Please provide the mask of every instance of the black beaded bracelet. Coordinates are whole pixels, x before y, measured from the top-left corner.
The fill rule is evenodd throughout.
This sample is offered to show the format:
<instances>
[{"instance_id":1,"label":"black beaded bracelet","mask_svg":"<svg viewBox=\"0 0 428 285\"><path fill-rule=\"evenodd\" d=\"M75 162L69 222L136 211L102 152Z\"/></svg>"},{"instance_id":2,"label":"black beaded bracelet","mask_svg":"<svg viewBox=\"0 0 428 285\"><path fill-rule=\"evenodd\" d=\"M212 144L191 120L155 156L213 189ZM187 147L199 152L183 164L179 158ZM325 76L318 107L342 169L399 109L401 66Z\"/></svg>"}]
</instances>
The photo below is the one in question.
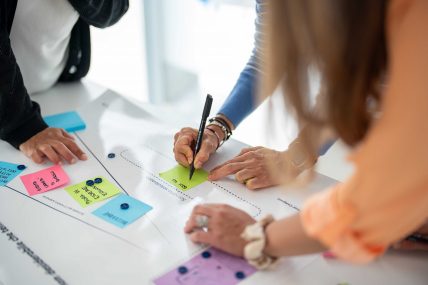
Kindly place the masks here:
<instances>
[{"instance_id":1,"label":"black beaded bracelet","mask_svg":"<svg viewBox=\"0 0 428 285\"><path fill-rule=\"evenodd\" d=\"M221 128L224 133L224 137L223 141L227 141L231 136L232 134L232 132L229 126L225 120L219 117L214 117L209 119L209 124L217 125L217 126Z\"/></svg>"}]
</instances>

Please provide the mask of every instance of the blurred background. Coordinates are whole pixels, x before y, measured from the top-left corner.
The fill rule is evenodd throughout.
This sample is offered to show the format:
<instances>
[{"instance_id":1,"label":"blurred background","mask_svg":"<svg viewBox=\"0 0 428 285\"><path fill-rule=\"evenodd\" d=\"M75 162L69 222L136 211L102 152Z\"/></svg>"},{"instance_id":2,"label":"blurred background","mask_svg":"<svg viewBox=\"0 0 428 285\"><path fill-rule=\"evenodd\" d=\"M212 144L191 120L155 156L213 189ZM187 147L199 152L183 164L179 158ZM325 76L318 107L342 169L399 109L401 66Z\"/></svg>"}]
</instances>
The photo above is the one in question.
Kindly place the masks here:
<instances>
[{"instance_id":1,"label":"blurred background","mask_svg":"<svg viewBox=\"0 0 428 285\"><path fill-rule=\"evenodd\" d=\"M147 105L152 104L162 108L162 115L174 121L177 126L198 128L204 101L207 93L213 94L214 100L211 116L216 113L234 86L239 75L249 58L253 49L256 13L255 8L255 0L130 0L130 9L118 24L104 30L91 27L92 53L91 69L86 79L113 90L135 102ZM276 92L245 120L234 133L233 137L253 146L261 145L283 151L297 134L296 124L285 108L280 91ZM343 146L339 145L339 153L343 153ZM317 89L316 81L313 90Z\"/></svg>"},{"instance_id":2,"label":"blurred background","mask_svg":"<svg viewBox=\"0 0 428 285\"><path fill-rule=\"evenodd\" d=\"M162 105L171 106L171 112L177 111L194 121L197 128L204 97L209 93L214 97L213 115L219 108L229 94L252 52L254 40L255 0L130 0L130 10L118 24L103 30L92 28L92 61L87 80L103 85L137 101ZM291 120L283 120L279 127L282 131L270 133L282 134L274 137L262 135L253 136L254 130L264 131L266 120L270 120L266 114L272 114L273 106L282 104L280 96L274 96L272 103L267 102L240 125L234 137L245 141L253 145L268 145L284 149L296 132ZM272 126L277 125L273 122L269 122Z\"/></svg>"}]
</instances>

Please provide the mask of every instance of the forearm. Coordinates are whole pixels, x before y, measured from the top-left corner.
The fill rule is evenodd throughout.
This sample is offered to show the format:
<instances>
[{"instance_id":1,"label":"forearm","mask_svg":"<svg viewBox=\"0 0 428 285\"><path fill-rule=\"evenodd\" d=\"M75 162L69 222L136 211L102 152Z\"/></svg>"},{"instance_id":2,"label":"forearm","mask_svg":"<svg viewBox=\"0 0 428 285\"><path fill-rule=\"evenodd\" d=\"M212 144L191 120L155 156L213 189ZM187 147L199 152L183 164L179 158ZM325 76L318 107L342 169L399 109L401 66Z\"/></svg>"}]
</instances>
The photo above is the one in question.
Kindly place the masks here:
<instances>
[{"instance_id":1,"label":"forearm","mask_svg":"<svg viewBox=\"0 0 428 285\"><path fill-rule=\"evenodd\" d=\"M0 50L0 138L8 142L16 148L19 148L19 145L47 127L41 116L39 105L31 101L24 85L22 77L11 48L9 38L7 33L3 31L0 34L0 46L3 46Z\"/></svg>"},{"instance_id":2,"label":"forearm","mask_svg":"<svg viewBox=\"0 0 428 285\"><path fill-rule=\"evenodd\" d=\"M266 237L267 243L264 251L267 255L276 257L300 255L320 252L327 249L320 242L309 237L305 232L301 222L299 213L294 215L274 222L266 226Z\"/></svg>"}]
</instances>

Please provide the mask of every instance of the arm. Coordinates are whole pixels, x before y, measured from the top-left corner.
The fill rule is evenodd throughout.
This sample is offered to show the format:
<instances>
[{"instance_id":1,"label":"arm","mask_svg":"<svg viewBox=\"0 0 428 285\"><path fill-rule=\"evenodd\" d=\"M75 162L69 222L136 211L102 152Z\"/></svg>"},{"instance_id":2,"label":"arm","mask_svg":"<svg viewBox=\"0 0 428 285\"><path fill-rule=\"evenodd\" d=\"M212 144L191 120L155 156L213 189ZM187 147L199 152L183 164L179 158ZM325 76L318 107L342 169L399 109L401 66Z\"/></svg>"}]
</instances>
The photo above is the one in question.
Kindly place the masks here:
<instances>
[{"instance_id":1,"label":"arm","mask_svg":"<svg viewBox=\"0 0 428 285\"><path fill-rule=\"evenodd\" d=\"M308 201L302 212L302 220L306 232L326 245L339 257L355 262L367 262L379 256L390 246L424 224L428 216L428 148L428 125L425 118L428 113L428 87L426 79L428 72L428 37L425 36L424 29L427 25L428 5L427 1L392 1L389 8L387 27L389 62L388 86L382 100L382 115L375 123L360 146L351 157L355 165L355 174L346 182L325 193L320 193Z\"/></svg>"},{"instance_id":2,"label":"arm","mask_svg":"<svg viewBox=\"0 0 428 285\"><path fill-rule=\"evenodd\" d=\"M232 130L237 127L262 101L257 99L258 86L257 82L261 75L261 70L263 54L262 44L263 40L263 30L265 7L267 4L265 0L256 0L256 9L257 17L255 21L254 49L250 59L241 73L234 87L217 114L224 116L231 124L230 126Z\"/></svg>"},{"instance_id":3,"label":"arm","mask_svg":"<svg viewBox=\"0 0 428 285\"><path fill-rule=\"evenodd\" d=\"M62 158L71 163L76 161L75 156L85 161L87 157L74 141L74 139L62 129L49 128L43 120L41 116L39 105L31 100L25 88L21 74L10 45L9 35L16 6L16 1L2 1L0 5L0 138L6 141L16 148L19 148L26 156L31 158L34 162L39 163L43 162L45 157L55 163L60 162Z\"/></svg>"},{"instance_id":4,"label":"arm","mask_svg":"<svg viewBox=\"0 0 428 285\"><path fill-rule=\"evenodd\" d=\"M47 126L41 117L39 105L31 100L28 95L18 66L11 48L9 34L15 11L15 6L11 7L10 0L2 3L0 10L1 15L0 40L0 138L6 141L17 148L24 142L37 133L47 128Z\"/></svg>"},{"instance_id":5,"label":"arm","mask_svg":"<svg viewBox=\"0 0 428 285\"><path fill-rule=\"evenodd\" d=\"M128 0L69 0L70 3L79 14L81 19L82 19L88 24L99 28L103 28L108 27L116 23L127 11L129 7L129 3Z\"/></svg>"}]
</instances>

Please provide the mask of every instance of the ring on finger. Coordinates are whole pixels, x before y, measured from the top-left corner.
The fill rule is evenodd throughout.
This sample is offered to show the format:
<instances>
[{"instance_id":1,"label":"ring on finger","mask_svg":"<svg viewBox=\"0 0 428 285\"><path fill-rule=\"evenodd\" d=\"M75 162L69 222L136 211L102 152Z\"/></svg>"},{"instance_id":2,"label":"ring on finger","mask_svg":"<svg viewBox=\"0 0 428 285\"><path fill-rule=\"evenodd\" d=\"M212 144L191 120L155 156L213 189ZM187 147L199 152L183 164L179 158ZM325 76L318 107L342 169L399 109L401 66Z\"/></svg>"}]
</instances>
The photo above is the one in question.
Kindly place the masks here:
<instances>
[{"instance_id":1,"label":"ring on finger","mask_svg":"<svg viewBox=\"0 0 428 285\"><path fill-rule=\"evenodd\" d=\"M205 215L196 215L195 219L197 227L202 228L208 228L209 217Z\"/></svg>"},{"instance_id":2,"label":"ring on finger","mask_svg":"<svg viewBox=\"0 0 428 285\"><path fill-rule=\"evenodd\" d=\"M250 178L245 179L241 182L245 185L247 185L247 184L250 180L254 178L255 177L252 177Z\"/></svg>"}]
</instances>

